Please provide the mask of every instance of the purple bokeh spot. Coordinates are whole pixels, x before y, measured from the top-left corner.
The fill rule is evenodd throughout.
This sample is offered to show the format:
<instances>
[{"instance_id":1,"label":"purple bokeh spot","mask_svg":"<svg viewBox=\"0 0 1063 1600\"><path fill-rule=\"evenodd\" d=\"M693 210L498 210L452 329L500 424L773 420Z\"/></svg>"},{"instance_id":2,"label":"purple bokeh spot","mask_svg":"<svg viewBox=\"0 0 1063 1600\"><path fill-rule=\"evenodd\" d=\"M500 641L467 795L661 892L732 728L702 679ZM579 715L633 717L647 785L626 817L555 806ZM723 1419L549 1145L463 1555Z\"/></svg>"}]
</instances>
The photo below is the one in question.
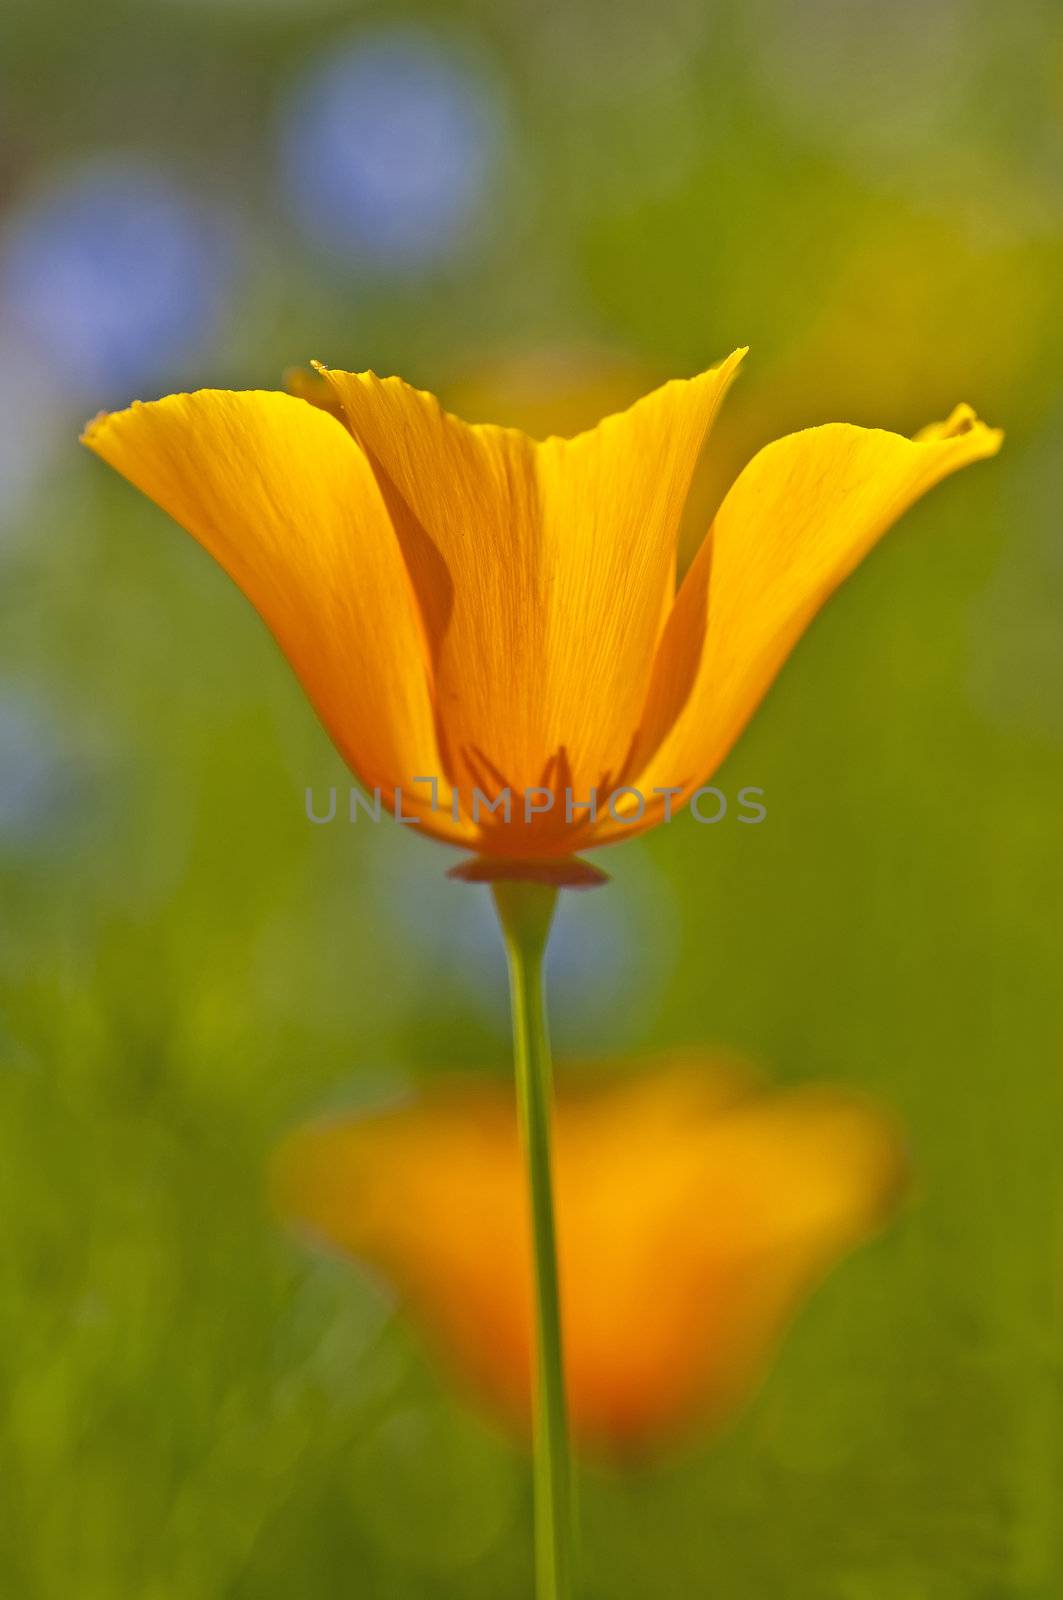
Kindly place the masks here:
<instances>
[{"instance_id":1,"label":"purple bokeh spot","mask_svg":"<svg viewBox=\"0 0 1063 1600\"><path fill-rule=\"evenodd\" d=\"M463 242L482 214L505 138L504 117L492 86L473 64L420 33L404 30L359 41L312 63L297 83L281 114L280 149L282 181L288 202L302 230L330 252L377 269L420 268L448 256Z\"/></svg>"},{"instance_id":2,"label":"purple bokeh spot","mask_svg":"<svg viewBox=\"0 0 1063 1600\"><path fill-rule=\"evenodd\" d=\"M0 296L5 314L37 356L61 374L64 390L81 405L124 404L146 385L165 385L170 372L180 371L215 329L226 294L231 267L229 246L213 219L163 173L144 163L105 159L81 168L31 199L8 223L0 253Z\"/></svg>"}]
</instances>

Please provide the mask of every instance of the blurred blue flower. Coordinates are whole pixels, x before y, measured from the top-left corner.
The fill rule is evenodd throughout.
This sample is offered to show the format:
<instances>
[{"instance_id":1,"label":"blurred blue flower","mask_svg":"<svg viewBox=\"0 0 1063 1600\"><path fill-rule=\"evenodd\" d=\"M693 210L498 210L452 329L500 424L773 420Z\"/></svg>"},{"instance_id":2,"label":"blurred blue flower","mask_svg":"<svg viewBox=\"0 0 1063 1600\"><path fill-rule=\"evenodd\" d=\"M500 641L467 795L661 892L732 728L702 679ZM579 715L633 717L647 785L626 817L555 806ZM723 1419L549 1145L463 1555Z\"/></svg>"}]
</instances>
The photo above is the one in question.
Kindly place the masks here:
<instances>
[{"instance_id":1,"label":"blurred blue flower","mask_svg":"<svg viewBox=\"0 0 1063 1600\"><path fill-rule=\"evenodd\" d=\"M405 28L359 40L314 59L299 78L282 109L280 132L281 175L288 202L303 231L334 254L379 270L426 267L449 255L465 240L483 212L505 141L505 118L497 93L483 71L471 60L422 33Z\"/></svg>"},{"instance_id":2,"label":"blurred blue flower","mask_svg":"<svg viewBox=\"0 0 1063 1600\"><path fill-rule=\"evenodd\" d=\"M31 196L9 221L0 250L0 301L4 314L41 359L62 374L64 388L80 407L125 403L143 387L166 387L170 377L214 331L224 299L231 268L229 244L211 217L162 173L146 163L110 158L97 160L64 175L58 183Z\"/></svg>"},{"instance_id":3,"label":"blurred blue flower","mask_svg":"<svg viewBox=\"0 0 1063 1600\"><path fill-rule=\"evenodd\" d=\"M47 836L70 797L70 772L54 724L32 698L13 685L0 683L0 846L24 847Z\"/></svg>"},{"instance_id":4,"label":"blurred blue flower","mask_svg":"<svg viewBox=\"0 0 1063 1600\"><path fill-rule=\"evenodd\" d=\"M547 954L547 976L557 1047L564 1052L605 1051L629 1042L648 1028L676 963L678 922L672 890L653 865L650 856L633 841L622 859L606 863L613 879L604 891L561 893ZM416 830L388 824L375 829L366 850L368 872L367 901L377 925L393 939L402 959L391 963L389 985L391 1002L407 1011L414 995L422 999L433 988L441 995L461 997L462 1006L505 1035L509 1029L509 1005L505 959L496 914L488 891L449 881L431 857L437 846L416 838Z\"/></svg>"}]
</instances>

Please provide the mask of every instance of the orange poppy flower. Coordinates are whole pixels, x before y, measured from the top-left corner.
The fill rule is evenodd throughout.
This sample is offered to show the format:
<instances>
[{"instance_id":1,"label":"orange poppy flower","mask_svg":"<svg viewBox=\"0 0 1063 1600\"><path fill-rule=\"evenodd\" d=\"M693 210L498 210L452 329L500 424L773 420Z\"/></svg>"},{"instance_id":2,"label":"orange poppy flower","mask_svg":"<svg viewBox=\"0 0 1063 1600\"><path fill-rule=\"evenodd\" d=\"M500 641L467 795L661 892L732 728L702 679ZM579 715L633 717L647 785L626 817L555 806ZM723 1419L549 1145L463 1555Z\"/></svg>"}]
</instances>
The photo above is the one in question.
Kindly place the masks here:
<instances>
[{"instance_id":1,"label":"orange poppy flower","mask_svg":"<svg viewBox=\"0 0 1063 1600\"><path fill-rule=\"evenodd\" d=\"M900 1192L903 1164L897 1131L881 1114L842 1091L815 1087L765 1094L739 1067L689 1058L646 1077L561 1097L555 1112L555 1175L565 1372L573 1436L586 1448L621 1455L637 1452L693 1424L718 1425L754 1386L786 1322L829 1267L883 1224ZM280 1208L325 1241L385 1273L456 1373L503 1419L525 1430L530 1417L533 1325L530 1241L517 1128L511 1098L499 1088L466 1086L393 1110L310 1126L287 1140L276 1163Z\"/></svg>"},{"instance_id":2,"label":"orange poppy flower","mask_svg":"<svg viewBox=\"0 0 1063 1600\"><path fill-rule=\"evenodd\" d=\"M479 853L470 876L498 875L497 864L530 863L562 882L574 851L624 838L671 816L721 763L813 614L904 509L948 473L998 450L1001 438L964 406L914 439L839 423L794 434L763 448L734 483L681 587L676 592L676 536L696 460L744 350L697 377L672 381L582 435L537 442L516 429L465 424L399 379L326 370L292 394L206 390L99 416L83 441L185 526L228 572L266 621L351 770L392 809L436 837Z\"/></svg>"}]
</instances>

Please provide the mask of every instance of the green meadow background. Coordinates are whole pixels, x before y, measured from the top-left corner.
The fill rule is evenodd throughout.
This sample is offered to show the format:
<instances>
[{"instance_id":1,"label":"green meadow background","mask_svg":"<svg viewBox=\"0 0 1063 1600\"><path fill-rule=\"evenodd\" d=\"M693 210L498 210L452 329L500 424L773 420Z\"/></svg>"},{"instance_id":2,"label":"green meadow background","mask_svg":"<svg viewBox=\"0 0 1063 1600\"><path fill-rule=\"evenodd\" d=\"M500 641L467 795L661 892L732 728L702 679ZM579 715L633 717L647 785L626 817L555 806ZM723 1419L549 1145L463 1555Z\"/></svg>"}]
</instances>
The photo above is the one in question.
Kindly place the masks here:
<instances>
[{"instance_id":1,"label":"green meadow background","mask_svg":"<svg viewBox=\"0 0 1063 1600\"><path fill-rule=\"evenodd\" d=\"M915 1190L897 1224L833 1275L802 1312L762 1389L726 1434L633 1471L587 1468L580 1482L587 1600L1047 1600L1062 1593L1060 782L1063 771L1061 270L1063 266L1063 39L1057 7L986 0L676 0L386 7L307 0L8 0L0 26L0 867L0 1596L22 1600L530 1600L530 1484L525 1458L447 1389L384 1293L341 1263L309 1256L271 1218L263 1184L270 1148L298 1120L457 1069L507 1070L504 970L484 891L445 882L448 853L392 826L309 825L303 795L349 781L264 629L220 571L150 505L75 445L78 426L98 408L198 385L269 387L305 359L402 373L469 415L567 432L748 342L752 353L718 427L691 509L687 559L730 475L779 432L832 419L913 430L966 399L1009 434L1003 455L941 488L907 516L816 622L717 782L766 790L763 825L678 823L604 857L613 886L562 905L553 971L558 1053L622 1056L693 1043L746 1053L778 1082L844 1082L894 1107L908 1129Z\"/></svg>"}]
</instances>

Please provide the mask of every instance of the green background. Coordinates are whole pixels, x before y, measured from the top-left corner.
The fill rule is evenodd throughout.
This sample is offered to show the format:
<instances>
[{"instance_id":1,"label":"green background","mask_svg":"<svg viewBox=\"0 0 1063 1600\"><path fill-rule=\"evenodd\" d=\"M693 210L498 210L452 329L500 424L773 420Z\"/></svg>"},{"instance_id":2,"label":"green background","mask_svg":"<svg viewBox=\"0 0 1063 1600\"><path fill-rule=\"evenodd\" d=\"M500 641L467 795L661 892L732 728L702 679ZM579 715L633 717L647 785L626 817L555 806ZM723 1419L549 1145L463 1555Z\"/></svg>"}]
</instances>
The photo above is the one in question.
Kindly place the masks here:
<instances>
[{"instance_id":1,"label":"green background","mask_svg":"<svg viewBox=\"0 0 1063 1600\"><path fill-rule=\"evenodd\" d=\"M6 209L94 150L156 160L238 227L241 285L211 342L169 366L155 387L268 386L305 358L402 373L471 412L509 421L551 404L566 429L747 342L753 347L696 492L686 554L735 468L780 431L832 419L913 430L965 399L1009 433L1002 456L951 481L908 515L815 624L717 781L765 788L768 819L758 828L680 822L602 857L613 886L563 904L554 969L558 1052L620 1054L690 1043L737 1048L782 1082L846 1082L894 1106L908 1128L916 1191L896 1226L838 1270L805 1308L761 1392L725 1436L633 1473L588 1469L581 1480L587 1600L1047 1600L1061 1592L1059 802L1063 755L1060 322L1054 302L1063 259L1063 39L1051 5L814 3L471 5L405 10L288 4L10 0L0 27ZM0 833L0 1591L7 1600L522 1600L531 1594L528 1463L447 1390L384 1295L343 1264L307 1257L272 1221L262 1189L270 1148L300 1118L451 1069L506 1070L505 974L484 891L445 883L448 854L393 827L309 826L302 794L348 780L263 627L194 544L73 442L84 412L51 360L57 445L47 474L6 518L0 553L3 685L30 699L55 748L53 780L29 821ZM304 62L406 18L488 77L505 117L489 209L460 252L406 280L325 259L277 199L276 110Z\"/></svg>"}]
</instances>

